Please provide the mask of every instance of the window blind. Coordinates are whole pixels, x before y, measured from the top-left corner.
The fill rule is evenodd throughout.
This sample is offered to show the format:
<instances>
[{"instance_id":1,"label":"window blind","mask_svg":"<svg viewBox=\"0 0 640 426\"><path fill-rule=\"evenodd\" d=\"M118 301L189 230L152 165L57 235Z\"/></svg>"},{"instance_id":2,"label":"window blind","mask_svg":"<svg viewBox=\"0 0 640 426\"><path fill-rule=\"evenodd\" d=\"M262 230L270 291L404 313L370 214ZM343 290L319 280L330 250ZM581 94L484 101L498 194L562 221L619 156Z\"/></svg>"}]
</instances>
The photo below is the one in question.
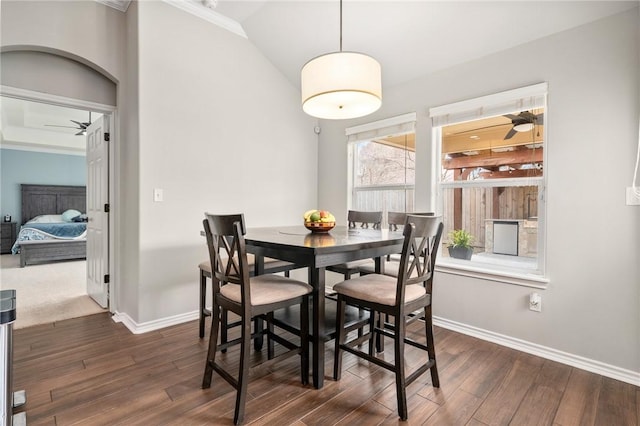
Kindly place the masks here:
<instances>
[{"instance_id":1,"label":"window blind","mask_svg":"<svg viewBox=\"0 0 640 426\"><path fill-rule=\"evenodd\" d=\"M397 136L405 134L414 133L415 131L416 113L414 112L361 125L347 128L345 130L348 142L354 142L382 138L392 136Z\"/></svg>"},{"instance_id":2,"label":"window blind","mask_svg":"<svg viewBox=\"0 0 640 426\"><path fill-rule=\"evenodd\" d=\"M432 120L433 127L437 127L502 115L510 113L544 107L546 102L546 96L548 88L547 82L511 90L437 107L430 108L429 113Z\"/></svg>"}]
</instances>

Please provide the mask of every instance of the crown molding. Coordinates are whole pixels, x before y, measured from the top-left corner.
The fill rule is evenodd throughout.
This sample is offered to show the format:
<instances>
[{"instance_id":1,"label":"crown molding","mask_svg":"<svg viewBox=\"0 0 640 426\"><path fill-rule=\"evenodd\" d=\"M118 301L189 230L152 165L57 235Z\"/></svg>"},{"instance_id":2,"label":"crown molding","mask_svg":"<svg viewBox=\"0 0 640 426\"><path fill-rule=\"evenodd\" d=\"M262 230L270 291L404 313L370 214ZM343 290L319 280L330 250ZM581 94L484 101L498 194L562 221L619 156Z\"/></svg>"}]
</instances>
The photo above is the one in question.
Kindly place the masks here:
<instances>
[{"instance_id":1,"label":"crown molding","mask_svg":"<svg viewBox=\"0 0 640 426\"><path fill-rule=\"evenodd\" d=\"M97 2L113 8L122 12L126 12L131 2L131 0L94 0Z\"/></svg>"},{"instance_id":2,"label":"crown molding","mask_svg":"<svg viewBox=\"0 0 640 426\"><path fill-rule=\"evenodd\" d=\"M198 17L229 31L244 38L248 38L240 23L217 12L208 7L204 6L203 2L199 0L162 0L164 2Z\"/></svg>"}]
</instances>

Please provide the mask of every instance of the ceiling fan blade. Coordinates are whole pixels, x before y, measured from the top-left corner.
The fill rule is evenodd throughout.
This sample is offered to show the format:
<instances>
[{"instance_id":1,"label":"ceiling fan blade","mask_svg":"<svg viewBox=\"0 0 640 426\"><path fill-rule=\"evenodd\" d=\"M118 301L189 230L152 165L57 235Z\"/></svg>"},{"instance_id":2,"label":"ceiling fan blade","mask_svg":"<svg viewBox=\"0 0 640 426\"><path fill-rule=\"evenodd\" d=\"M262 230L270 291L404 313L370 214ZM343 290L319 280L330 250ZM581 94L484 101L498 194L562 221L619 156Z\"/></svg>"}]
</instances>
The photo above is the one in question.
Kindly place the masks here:
<instances>
[{"instance_id":1,"label":"ceiling fan blade","mask_svg":"<svg viewBox=\"0 0 640 426\"><path fill-rule=\"evenodd\" d=\"M487 129L489 128L500 127L511 125L513 125L510 123L502 123L504 124L500 124L482 127L477 128L469 130L461 131L462 132L453 133L453 135L469 133L478 132L476 131Z\"/></svg>"},{"instance_id":2,"label":"ceiling fan blade","mask_svg":"<svg viewBox=\"0 0 640 426\"><path fill-rule=\"evenodd\" d=\"M518 115L509 114L505 114L504 117L508 118L513 121L514 120L518 120L522 118Z\"/></svg>"},{"instance_id":3,"label":"ceiling fan blade","mask_svg":"<svg viewBox=\"0 0 640 426\"><path fill-rule=\"evenodd\" d=\"M517 132L514 128L511 128L507 134L504 139L509 139L513 137Z\"/></svg>"},{"instance_id":4,"label":"ceiling fan blade","mask_svg":"<svg viewBox=\"0 0 640 426\"><path fill-rule=\"evenodd\" d=\"M84 129L91 123L85 123L74 120L69 120L75 123L79 126L79 129Z\"/></svg>"},{"instance_id":5,"label":"ceiling fan blade","mask_svg":"<svg viewBox=\"0 0 640 426\"><path fill-rule=\"evenodd\" d=\"M46 124L43 126L53 127L70 128L77 129L77 127L71 126L54 125L50 125Z\"/></svg>"},{"instance_id":6,"label":"ceiling fan blade","mask_svg":"<svg viewBox=\"0 0 640 426\"><path fill-rule=\"evenodd\" d=\"M84 129L79 132L75 134L77 136L84 135L86 134L84 130Z\"/></svg>"}]
</instances>

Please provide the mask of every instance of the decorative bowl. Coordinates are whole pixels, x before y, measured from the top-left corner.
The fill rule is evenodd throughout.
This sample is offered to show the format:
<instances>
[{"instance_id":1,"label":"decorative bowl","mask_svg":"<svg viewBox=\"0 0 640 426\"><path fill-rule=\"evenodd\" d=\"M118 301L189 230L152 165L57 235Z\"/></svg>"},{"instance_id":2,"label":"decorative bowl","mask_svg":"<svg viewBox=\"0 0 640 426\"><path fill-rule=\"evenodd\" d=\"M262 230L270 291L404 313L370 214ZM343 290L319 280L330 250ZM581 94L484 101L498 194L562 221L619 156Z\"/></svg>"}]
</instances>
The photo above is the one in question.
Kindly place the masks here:
<instances>
[{"instance_id":1,"label":"decorative bowl","mask_svg":"<svg viewBox=\"0 0 640 426\"><path fill-rule=\"evenodd\" d=\"M326 233L328 232L335 227L335 222L304 222L304 226L312 232L315 233Z\"/></svg>"}]
</instances>

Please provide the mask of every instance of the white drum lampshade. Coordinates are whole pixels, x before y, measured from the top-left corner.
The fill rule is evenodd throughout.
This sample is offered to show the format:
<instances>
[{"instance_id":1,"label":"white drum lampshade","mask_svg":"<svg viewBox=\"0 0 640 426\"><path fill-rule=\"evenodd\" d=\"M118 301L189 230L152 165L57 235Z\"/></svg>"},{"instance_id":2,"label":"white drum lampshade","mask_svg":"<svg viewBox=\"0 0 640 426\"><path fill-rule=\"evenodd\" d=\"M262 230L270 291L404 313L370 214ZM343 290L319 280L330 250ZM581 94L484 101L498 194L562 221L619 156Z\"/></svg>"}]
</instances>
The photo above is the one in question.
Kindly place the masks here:
<instances>
[{"instance_id":1,"label":"white drum lampshade","mask_svg":"<svg viewBox=\"0 0 640 426\"><path fill-rule=\"evenodd\" d=\"M361 53L340 51L323 55L312 59L303 66L301 73L301 85L302 103L304 112L315 117L325 119L344 119L360 117L372 113L380 108L382 101L381 74L381 66L376 60L369 56Z\"/></svg>"}]
</instances>

